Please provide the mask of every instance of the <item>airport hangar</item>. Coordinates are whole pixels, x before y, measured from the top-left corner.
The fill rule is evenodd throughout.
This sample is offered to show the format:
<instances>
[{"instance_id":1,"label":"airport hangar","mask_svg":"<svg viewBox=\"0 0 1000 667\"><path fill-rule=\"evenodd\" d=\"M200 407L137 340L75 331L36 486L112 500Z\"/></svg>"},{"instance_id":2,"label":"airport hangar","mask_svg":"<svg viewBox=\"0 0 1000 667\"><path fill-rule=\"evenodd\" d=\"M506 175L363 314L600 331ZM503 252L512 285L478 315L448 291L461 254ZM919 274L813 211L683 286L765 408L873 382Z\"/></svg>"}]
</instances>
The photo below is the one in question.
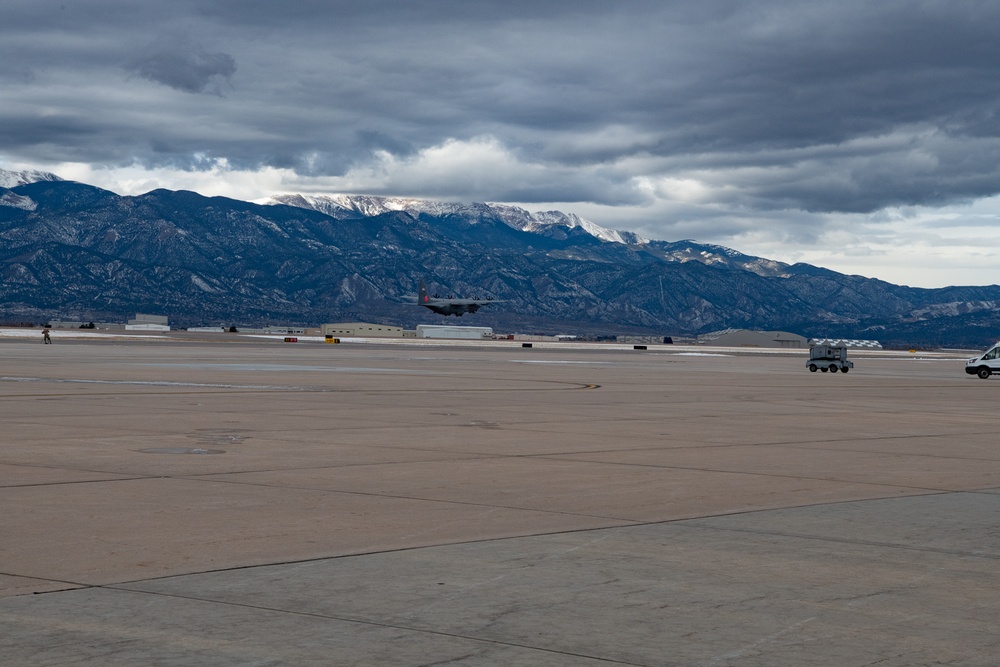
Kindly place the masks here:
<instances>
[{"instance_id":1,"label":"airport hangar","mask_svg":"<svg viewBox=\"0 0 1000 667\"><path fill-rule=\"evenodd\" d=\"M800 335L792 333L779 331L756 331L744 329L727 329L698 336L697 343L725 347L762 347L767 348L804 349L809 347L808 339Z\"/></svg>"}]
</instances>

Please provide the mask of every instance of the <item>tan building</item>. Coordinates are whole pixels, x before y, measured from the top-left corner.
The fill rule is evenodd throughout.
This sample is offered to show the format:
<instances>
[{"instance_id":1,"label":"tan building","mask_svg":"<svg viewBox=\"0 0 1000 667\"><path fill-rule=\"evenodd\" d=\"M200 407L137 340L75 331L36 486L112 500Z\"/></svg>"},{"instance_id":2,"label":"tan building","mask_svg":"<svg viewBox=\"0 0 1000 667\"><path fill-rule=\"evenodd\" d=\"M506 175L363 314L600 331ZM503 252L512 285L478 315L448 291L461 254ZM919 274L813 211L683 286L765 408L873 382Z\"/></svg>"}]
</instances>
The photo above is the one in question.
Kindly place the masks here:
<instances>
[{"instance_id":1,"label":"tan building","mask_svg":"<svg viewBox=\"0 0 1000 667\"><path fill-rule=\"evenodd\" d=\"M698 344L728 347L749 347L805 349L809 347L808 340L804 337L793 333L777 331L756 331L741 329L729 329L698 336Z\"/></svg>"},{"instance_id":2,"label":"tan building","mask_svg":"<svg viewBox=\"0 0 1000 667\"><path fill-rule=\"evenodd\" d=\"M416 337L416 333L399 327L381 324L373 324L361 322L348 322L346 323L334 323L321 325L320 330L322 335L327 336L360 337L374 337L405 338Z\"/></svg>"}]
</instances>

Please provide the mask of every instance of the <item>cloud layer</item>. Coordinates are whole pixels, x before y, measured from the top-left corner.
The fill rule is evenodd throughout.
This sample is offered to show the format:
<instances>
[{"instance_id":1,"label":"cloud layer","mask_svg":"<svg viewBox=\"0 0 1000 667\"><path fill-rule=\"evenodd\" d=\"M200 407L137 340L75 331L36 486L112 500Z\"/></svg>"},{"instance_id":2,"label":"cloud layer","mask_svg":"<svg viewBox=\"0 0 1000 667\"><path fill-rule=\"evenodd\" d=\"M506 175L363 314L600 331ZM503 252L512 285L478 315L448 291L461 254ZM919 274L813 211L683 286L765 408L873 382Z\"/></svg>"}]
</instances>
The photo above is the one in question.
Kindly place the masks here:
<instances>
[{"instance_id":1,"label":"cloud layer","mask_svg":"<svg viewBox=\"0 0 1000 667\"><path fill-rule=\"evenodd\" d=\"M786 249L775 258L806 257L848 228L853 249L870 261L910 242L895 236L901 220L918 221L929 238L952 238L963 209L1000 194L1000 44L993 34L1000 21L1000 5L987 2L753 1L511 2L421 1L196 2L142 3L102 0L79 3L13 0L0 27L0 165L61 165L138 183L190 174L221 190L268 184L281 190L333 191L553 205L659 238L695 237L752 251Z\"/></svg>"}]
</instances>

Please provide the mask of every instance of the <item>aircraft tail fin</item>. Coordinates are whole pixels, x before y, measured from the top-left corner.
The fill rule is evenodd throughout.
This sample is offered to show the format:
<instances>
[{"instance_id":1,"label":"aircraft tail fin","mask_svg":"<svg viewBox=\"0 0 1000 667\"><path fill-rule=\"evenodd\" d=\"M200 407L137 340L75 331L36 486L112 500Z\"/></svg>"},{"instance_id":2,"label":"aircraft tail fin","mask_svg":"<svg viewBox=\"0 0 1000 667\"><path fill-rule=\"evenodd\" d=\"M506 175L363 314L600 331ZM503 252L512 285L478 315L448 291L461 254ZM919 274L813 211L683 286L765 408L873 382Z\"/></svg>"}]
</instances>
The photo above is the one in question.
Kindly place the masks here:
<instances>
[{"instance_id":1,"label":"aircraft tail fin","mask_svg":"<svg viewBox=\"0 0 1000 667\"><path fill-rule=\"evenodd\" d=\"M429 302L429 297L423 281L422 279L419 280L418 303L421 304L425 304Z\"/></svg>"}]
</instances>

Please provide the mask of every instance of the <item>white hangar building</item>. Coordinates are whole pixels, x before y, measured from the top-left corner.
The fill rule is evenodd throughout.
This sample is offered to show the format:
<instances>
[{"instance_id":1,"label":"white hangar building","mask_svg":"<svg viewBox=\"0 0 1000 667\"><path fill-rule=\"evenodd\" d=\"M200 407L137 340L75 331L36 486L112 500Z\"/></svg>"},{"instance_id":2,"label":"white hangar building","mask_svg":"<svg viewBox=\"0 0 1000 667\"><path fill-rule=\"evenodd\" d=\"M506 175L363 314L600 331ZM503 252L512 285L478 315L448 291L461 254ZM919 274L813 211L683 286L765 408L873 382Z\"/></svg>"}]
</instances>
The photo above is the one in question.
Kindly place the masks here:
<instances>
[{"instance_id":1,"label":"white hangar building","mask_svg":"<svg viewBox=\"0 0 1000 667\"><path fill-rule=\"evenodd\" d=\"M709 345L727 347L750 347L796 349L807 349L809 346L807 338L793 333L778 331L757 331L742 329L727 329L698 336L697 343L701 345Z\"/></svg>"}]
</instances>

